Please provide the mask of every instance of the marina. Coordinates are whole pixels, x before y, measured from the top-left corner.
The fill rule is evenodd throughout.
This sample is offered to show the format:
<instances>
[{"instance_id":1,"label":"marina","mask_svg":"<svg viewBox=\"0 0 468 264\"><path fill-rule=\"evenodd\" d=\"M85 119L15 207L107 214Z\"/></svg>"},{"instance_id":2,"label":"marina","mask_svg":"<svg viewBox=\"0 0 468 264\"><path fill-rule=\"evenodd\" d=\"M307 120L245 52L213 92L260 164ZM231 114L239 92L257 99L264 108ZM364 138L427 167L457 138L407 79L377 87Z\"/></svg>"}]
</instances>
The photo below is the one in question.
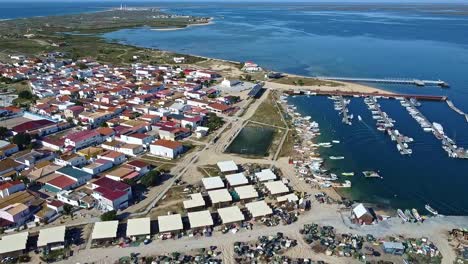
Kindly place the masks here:
<instances>
[{"instance_id":1,"label":"marina","mask_svg":"<svg viewBox=\"0 0 468 264\"><path fill-rule=\"evenodd\" d=\"M458 195L452 190L460 188L451 184L439 181L440 175L450 173L457 179L463 176L456 174L456 170L465 167L465 163L452 163L443 152L433 151L440 148L440 141L428 133L424 132L401 105L399 99L407 99L408 103L419 105L425 110L426 103L440 108L445 108L445 112L450 112L446 104L439 104L440 100L436 100L414 99L410 96L404 98L376 96L378 103L391 119L395 121L393 129L398 128L400 134L411 135L415 140L410 143L413 154L409 155L402 155L398 152L394 151L395 141L386 140L388 133L383 133L375 128L376 120L361 95L352 96L353 103L348 105L349 112L353 113L359 121L350 126L343 124L342 120L336 118L336 111L328 98L329 94L320 94L305 96L285 96L286 100L295 113L304 117L309 116L316 122L321 124L320 133L315 138L316 144L315 153L322 156L322 165L329 175L328 179L324 178L320 181L328 180L330 188L335 183L348 179L353 182L351 188L339 189L339 193L347 198L358 199L365 201L380 201L384 203L391 203L392 207L414 208L421 212L426 212L425 205L430 203L434 210L449 214L462 211L464 207L459 201L453 199ZM428 163L427 158L429 154L436 162ZM436 179L439 188L434 189L432 183ZM345 157L340 160L330 159L333 157ZM364 171L376 173L369 173L365 176ZM341 141L337 145L333 140ZM353 99L361 96L361 100Z\"/></svg>"}]
</instances>

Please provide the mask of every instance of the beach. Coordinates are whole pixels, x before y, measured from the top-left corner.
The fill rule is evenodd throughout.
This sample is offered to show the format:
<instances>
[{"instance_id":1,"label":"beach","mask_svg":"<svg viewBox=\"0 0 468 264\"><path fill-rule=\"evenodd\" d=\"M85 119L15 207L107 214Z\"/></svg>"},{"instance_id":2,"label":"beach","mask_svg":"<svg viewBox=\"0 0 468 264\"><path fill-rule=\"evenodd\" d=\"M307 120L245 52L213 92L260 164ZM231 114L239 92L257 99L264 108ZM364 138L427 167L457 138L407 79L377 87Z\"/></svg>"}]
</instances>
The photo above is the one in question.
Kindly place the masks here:
<instances>
[{"instance_id":1,"label":"beach","mask_svg":"<svg viewBox=\"0 0 468 264\"><path fill-rule=\"evenodd\" d=\"M207 26L215 23L213 20L213 18L210 18L207 23L198 23L190 24L184 27L180 27L158 28L151 28L151 30L156 31L173 31L186 29L192 27L203 26Z\"/></svg>"}]
</instances>

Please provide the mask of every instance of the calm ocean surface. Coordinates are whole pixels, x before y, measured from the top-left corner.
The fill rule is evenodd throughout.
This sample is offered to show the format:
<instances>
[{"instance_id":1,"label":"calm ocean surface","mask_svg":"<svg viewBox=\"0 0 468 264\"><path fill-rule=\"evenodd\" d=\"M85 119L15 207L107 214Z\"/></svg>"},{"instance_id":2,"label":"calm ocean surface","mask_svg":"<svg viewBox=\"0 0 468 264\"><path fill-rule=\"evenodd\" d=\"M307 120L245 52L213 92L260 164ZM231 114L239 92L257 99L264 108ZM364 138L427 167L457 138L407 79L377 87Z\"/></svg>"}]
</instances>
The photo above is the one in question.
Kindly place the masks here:
<instances>
[{"instance_id":1,"label":"calm ocean surface","mask_svg":"<svg viewBox=\"0 0 468 264\"><path fill-rule=\"evenodd\" d=\"M269 69L304 75L324 75L366 77L398 77L428 79L441 79L451 84L449 89L434 87L417 88L413 86L387 85L381 87L404 93L448 95L460 109L468 112L468 16L448 14L453 7L443 9L445 13L429 12L430 7L420 6L397 10L388 6L374 6L370 8L362 8L356 5L340 11L325 5L297 4L224 4L132 3L132 5L158 5L165 10L176 13L214 17L215 24L172 31L155 31L148 28L127 29L105 34L109 40L141 46L239 61L252 60ZM377 131L369 112L361 99L352 99L350 110L355 116L362 115L363 122L355 121L352 127L343 125L331 101L323 97L298 97L288 99L302 114L311 116L321 124L324 142L335 139L343 143L324 151L323 155L343 155L346 159L326 163L335 172L354 171L357 175L350 177L354 186L347 194L357 199L405 208L416 207L422 209L425 203L429 203L443 214L468 214L468 199L465 193L468 188L468 160L449 159L438 141L430 134L423 131L398 102L390 100L381 100L382 109L397 121L396 127L406 135L414 138L413 154L409 157L399 155L389 137ZM119 3L37 3L29 5L2 2L0 9L0 19L27 16L36 16L97 11L121 5ZM430 121L442 123L447 134L461 146L468 147L468 123L443 103L424 102L420 109ZM380 170L384 180L365 180L359 172L370 169Z\"/></svg>"}]
</instances>

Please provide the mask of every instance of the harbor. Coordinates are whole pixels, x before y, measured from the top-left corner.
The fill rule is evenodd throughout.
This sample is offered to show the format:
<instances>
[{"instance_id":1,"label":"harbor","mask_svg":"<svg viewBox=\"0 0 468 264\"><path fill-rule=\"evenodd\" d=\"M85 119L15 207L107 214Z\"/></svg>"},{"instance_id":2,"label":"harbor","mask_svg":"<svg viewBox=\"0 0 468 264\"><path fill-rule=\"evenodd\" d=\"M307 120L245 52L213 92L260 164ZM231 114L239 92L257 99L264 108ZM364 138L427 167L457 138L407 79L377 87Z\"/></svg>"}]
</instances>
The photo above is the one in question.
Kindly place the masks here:
<instances>
[{"instance_id":1,"label":"harbor","mask_svg":"<svg viewBox=\"0 0 468 264\"><path fill-rule=\"evenodd\" d=\"M423 96L416 100L410 94L403 97L393 94L386 96L372 96L387 114L387 126L400 132L389 135L386 129L379 132L377 122L364 100L371 100L370 96L358 94L344 95L344 99L352 100L347 106L348 113L354 113L355 119L352 126L345 125L340 118L336 118L336 110L328 97L340 94L339 92L318 94L312 90L292 93L288 92L285 100L296 117L308 119L320 124L319 133L314 136L314 144L315 163L320 163L322 169L327 171L325 175L317 173L315 178L304 166L294 165L305 174L310 174L303 179L317 184L318 179L323 186L335 187L334 184L343 185L345 180L351 181L351 188L335 188L339 194L347 198L388 205L394 208L413 208L426 214L425 205L429 203L434 210L446 214L463 213L466 208L456 196L461 187L441 181L440 175L448 174L459 181L463 176L456 172L467 167L465 162L456 162L457 159L447 159L445 152L437 151L441 147L435 137L424 132L401 105L400 99L405 99L408 103L437 105L439 109L445 107L444 113L452 111L442 104L446 99L442 97ZM412 155L393 150L398 143L408 145L406 153L411 151ZM435 180L439 188L432 188ZM435 162L426 162L429 156ZM292 157L293 161L303 158L299 157ZM395 137L394 141L387 140L391 136ZM386 122L380 122L383 126ZM308 157L306 151L304 157Z\"/></svg>"}]
</instances>

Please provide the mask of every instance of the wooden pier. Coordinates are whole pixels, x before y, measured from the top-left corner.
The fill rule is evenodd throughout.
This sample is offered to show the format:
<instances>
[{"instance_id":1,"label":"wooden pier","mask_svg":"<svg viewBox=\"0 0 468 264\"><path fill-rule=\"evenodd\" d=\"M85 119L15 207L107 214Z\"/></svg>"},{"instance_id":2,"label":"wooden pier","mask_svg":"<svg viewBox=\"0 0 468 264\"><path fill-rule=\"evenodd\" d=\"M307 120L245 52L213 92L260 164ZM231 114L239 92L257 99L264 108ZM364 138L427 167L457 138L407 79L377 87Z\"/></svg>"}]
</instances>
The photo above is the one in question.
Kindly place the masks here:
<instances>
[{"instance_id":1,"label":"wooden pier","mask_svg":"<svg viewBox=\"0 0 468 264\"><path fill-rule=\"evenodd\" d=\"M355 82L377 83L398 84L403 84L421 86L432 86L449 87L448 83L441 80L428 80L410 79L388 78L381 78L383 79L375 78L364 78L342 77L334 77L318 76L315 78L322 80L332 80L336 81Z\"/></svg>"}]
</instances>

